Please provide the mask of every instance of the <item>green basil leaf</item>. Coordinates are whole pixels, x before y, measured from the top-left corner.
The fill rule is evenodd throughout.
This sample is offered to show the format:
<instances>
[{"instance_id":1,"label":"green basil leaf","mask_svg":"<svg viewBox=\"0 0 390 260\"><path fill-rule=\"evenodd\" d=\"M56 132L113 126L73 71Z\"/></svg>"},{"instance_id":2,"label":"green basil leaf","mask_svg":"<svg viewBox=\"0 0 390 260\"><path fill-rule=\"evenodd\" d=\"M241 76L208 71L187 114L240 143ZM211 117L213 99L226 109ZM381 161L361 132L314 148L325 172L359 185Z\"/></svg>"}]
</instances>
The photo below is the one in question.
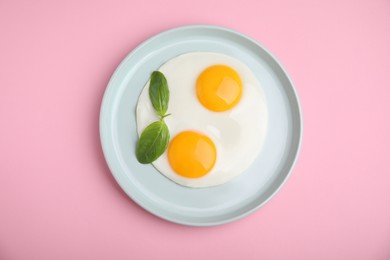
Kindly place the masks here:
<instances>
[{"instance_id":1,"label":"green basil leaf","mask_svg":"<svg viewBox=\"0 0 390 260\"><path fill-rule=\"evenodd\" d=\"M170 134L167 126L163 120L161 120L153 123L146 127L143 131L137 144L136 151L136 156L138 161L143 164L147 164L154 161L163 154L167 147L170 139Z\"/></svg>"},{"instance_id":2,"label":"green basil leaf","mask_svg":"<svg viewBox=\"0 0 390 260\"><path fill-rule=\"evenodd\" d=\"M169 90L166 78L165 78L164 74L158 71L154 71L151 76L149 90L149 96L153 106L156 112L160 117L164 116L168 108L169 98Z\"/></svg>"}]
</instances>

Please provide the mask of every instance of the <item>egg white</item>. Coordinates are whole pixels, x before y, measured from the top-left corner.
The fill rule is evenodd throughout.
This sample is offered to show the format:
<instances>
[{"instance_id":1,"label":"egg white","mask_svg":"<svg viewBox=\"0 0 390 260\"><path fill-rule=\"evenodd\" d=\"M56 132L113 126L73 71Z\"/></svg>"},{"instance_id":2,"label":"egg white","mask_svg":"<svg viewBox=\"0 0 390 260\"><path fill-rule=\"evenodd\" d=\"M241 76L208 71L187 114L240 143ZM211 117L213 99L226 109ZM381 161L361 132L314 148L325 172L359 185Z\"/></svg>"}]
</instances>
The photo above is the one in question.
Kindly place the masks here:
<instances>
[{"instance_id":1,"label":"egg white","mask_svg":"<svg viewBox=\"0 0 390 260\"><path fill-rule=\"evenodd\" d=\"M152 163L157 170L171 180L181 185L194 188L209 187L223 184L245 171L259 154L266 135L268 117L266 100L259 81L250 69L243 63L234 58L220 53L200 52L194 52L178 56L163 64L158 70L162 72L167 79L170 91L170 99L167 113L172 114L164 119L169 129L171 138L183 131L195 131L205 134L214 142L217 152L216 162L212 170L205 176L198 178L185 178L175 173L168 161L167 152ZM197 78L203 70L210 66L219 64L227 65L234 69L241 77L243 89L241 98L236 106L226 112L213 112L204 107L197 98L195 86ZM139 136L145 127L159 119L152 106L148 93L149 85L149 80L141 93L137 105L136 113L137 119L137 129Z\"/></svg>"}]
</instances>

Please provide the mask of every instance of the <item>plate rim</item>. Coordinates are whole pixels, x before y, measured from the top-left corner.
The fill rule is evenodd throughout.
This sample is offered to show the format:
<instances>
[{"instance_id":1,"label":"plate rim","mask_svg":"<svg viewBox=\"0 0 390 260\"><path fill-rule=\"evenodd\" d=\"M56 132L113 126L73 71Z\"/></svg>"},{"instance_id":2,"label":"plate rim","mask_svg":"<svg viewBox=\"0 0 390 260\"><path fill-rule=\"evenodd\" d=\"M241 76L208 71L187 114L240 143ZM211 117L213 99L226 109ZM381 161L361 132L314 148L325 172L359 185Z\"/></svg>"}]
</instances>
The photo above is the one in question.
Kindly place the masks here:
<instances>
[{"instance_id":1,"label":"plate rim","mask_svg":"<svg viewBox=\"0 0 390 260\"><path fill-rule=\"evenodd\" d=\"M177 224L201 227L222 225L236 221L245 217L255 212L269 202L280 190L285 184L291 175L297 163L301 151L303 134L303 114L300 99L294 83L284 67L278 59L263 45L249 36L233 29L224 26L205 24L195 24L189 25L175 27L162 31L143 41L130 51L122 61L118 65L112 75L105 89L100 108L99 121L99 131L100 141L104 157L107 164L112 175L118 184L128 197L132 199L139 206L148 212L160 218ZM202 223L182 220L170 217L160 213L160 212L145 205L129 192L125 188L122 182L120 174L116 173L112 162L110 158L113 155L109 155L107 139L103 137L106 125L104 124L105 112L108 108L108 100L114 86L113 81L114 82L125 65L138 51L151 42L166 34L168 34L184 30L192 30L194 29L210 29L222 31L239 36L264 50L265 53L271 57L273 61L277 64L285 76L291 86L291 89L297 105L297 110L299 117L299 129L298 142L294 157L286 175L280 183L264 201L244 212L232 217L216 221L200 222Z\"/></svg>"}]
</instances>

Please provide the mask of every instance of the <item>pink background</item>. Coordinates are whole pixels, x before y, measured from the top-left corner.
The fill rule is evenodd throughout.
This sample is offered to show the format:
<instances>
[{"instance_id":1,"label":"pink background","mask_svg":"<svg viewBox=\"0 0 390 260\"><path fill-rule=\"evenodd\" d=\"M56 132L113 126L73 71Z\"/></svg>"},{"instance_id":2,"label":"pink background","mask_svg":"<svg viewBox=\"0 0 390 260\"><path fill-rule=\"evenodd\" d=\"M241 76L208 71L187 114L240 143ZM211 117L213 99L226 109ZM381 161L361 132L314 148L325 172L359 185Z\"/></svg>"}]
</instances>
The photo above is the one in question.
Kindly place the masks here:
<instances>
[{"instance_id":1,"label":"pink background","mask_svg":"<svg viewBox=\"0 0 390 260\"><path fill-rule=\"evenodd\" d=\"M390 1L254 1L182 1L178 0L152 1L3 1L0 6L0 259L282 259L304 260L309 259L390 259ZM165 29L196 23L203 23L227 26L247 34L267 46L283 63L293 79L300 95L305 119L305 131L300 159L289 181L270 203L245 219L226 225L209 228L194 228L169 223L146 212L129 199L114 181L104 160L99 141L98 122L101 99L111 74L126 54L145 39Z\"/></svg>"}]
</instances>

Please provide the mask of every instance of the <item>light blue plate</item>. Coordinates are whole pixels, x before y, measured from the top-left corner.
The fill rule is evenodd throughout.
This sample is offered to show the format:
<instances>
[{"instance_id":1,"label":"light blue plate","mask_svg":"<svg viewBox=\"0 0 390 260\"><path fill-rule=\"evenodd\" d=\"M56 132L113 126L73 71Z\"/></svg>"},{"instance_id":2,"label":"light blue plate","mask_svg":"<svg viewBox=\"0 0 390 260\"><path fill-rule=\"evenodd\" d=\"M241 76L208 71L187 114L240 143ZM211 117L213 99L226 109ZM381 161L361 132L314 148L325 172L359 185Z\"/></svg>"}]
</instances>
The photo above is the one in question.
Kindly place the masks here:
<instances>
[{"instance_id":1,"label":"light blue plate","mask_svg":"<svg viewBox=\"0 0 390 260\"><path fill-rule=\"evenodd\" d=\"M264 205L283 185L293 168L300 149L302 134L302 116L297 94L292 82L284 69L274 56L261 45L245 35L226 28L204 25L195 25L172 29L159 34L144 42L130 53L121 63L110 80L103 99L100 117L100 129L101 141L105 157L112 174L125 192L136 202L146 210L164 219L181 224L197 226L209 226L223 224L242 218ZM261 83L267 100L269 117L268 131L264 146L259 156L247 171L226 184L211 188L193 189L180 186L164 177L151 165L143 165L137 162L135 152L137 138L135 111L137 99L152 71L158 69L163 63L180 54L198 51L205 51L223 53L240 60L249 66L257 76Z\"/></svg>"}]
</instances>

